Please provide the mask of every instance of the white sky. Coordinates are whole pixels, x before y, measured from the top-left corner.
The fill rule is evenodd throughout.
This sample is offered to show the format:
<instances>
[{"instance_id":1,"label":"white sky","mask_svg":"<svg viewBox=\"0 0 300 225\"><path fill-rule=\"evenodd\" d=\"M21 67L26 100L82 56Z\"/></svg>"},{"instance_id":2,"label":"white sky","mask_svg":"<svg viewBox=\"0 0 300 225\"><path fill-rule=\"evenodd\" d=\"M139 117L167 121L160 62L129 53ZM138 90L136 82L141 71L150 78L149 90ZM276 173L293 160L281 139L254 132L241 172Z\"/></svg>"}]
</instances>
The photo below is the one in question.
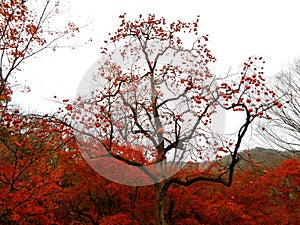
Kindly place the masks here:
<instances>
[{"instance_id":1,"label":"white sky","mask_svg":"<svg viewBox=\"0 0 300 225\"><path fill-rule=\"evenodd\" d=\"M200 29L203 34L210 34L209 46L217 60L214 66L214 72L218 74L225 74L231 66L234 71L251 55L261 55L266 61L265 71L268 76L272 76L296 57L300 57L300 34L299 23L300 19L299 4L297 0L272 1L262 0L243 1L239 0L205 0L165 1L154 0L150 1L140 0L123 1L111 0L107 1L91 0L80 1L76 0L70 0L70 18L80 25L84 25L88 21L92 21L89 27L82 30L80 34L74 42L81 43L91 37L93 41L92 43L74 50L66 49L53 52L44 52L23 67L24 71L18 74L18 79L25 79L32 90L29 94L16 96L15 101L20 103L26 108L38 112L45 112L56 109L51 102L42 99L53 99L54 94L62 99L75 97L77 87L85 72L100 55L100 47L109 32L113 32L119 25L118 16L126 12L129 18L135 18L141 13L145 15L149 13L154 13L158 16L163 16L169 21L177 20L190 21L200 14Z\"/></svg>"}]
</instances>

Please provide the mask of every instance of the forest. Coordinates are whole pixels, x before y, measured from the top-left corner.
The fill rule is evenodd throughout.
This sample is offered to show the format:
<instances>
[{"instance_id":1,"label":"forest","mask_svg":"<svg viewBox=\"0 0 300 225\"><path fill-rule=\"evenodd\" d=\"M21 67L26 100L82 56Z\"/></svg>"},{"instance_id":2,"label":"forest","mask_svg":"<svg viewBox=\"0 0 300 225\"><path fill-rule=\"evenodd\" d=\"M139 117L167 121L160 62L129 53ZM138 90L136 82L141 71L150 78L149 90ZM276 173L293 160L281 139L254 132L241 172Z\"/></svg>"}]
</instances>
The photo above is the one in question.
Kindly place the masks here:
<instances>
[{"instance_id":1,"label":"forest","mask_svg":"<svg viewBox=\"0 0 300 225\"><path fill-rule=\"evenodd\" d=\"M56 51L62 46L61 41L75 38L82 28L67 20L63 28L54 31L49 22L61 13L59 2L44 0L40 10L30 5L31 0L3 0L0 4L0 224L25 224L74 225L78 224L135 225L250 224L300 224L300 163L299 144L300 91L298 86L300 79L300 60L295 60L288 70L283 70L271 80L264 77L264 59L260 56L251 56L242 63L238 74L227 74L221 77L212 73L210 67L216 60L208 47L209 35L199 35L199 16L192 22L175 21L167 23L167 18L159 17L154 14L140 15L134 20L128 19L125 13L119 16L120 26L113 33L109 33L98 54L103 57L94 65L96 69L84 79L74 100L54 96L54 101L60 105L56 112L45 114L25 111L13 101L14 93L23 83L13 84L14 79L18 80L22 66L41 52ZM219 124L225 115L219 112L228 112L243 116L239 128L234 132L228 135ZM243 144L249 140L249 134L257 136L267 147L245 148ZM190 46L182 35L190 35L195 39Z\"/></svg>"},{"instance_id":2,"label":"forest","mask_svg":"<svg viewBox=\"0 0 300 225\"><path fill-rule=\"evenodd\" d=\"M117 184L102 177L87 164L76 147L73 140L58 140L48 133L42 138L40 133L29 129L31 139L27 139L22 135L13 137L5 143L10 143L10 149L2 144L1 167L1 224L156 224L155 212L155 188L151 186L136 187ZM300 220L299 216L300 202L299 198L300 190L300 159L287 159L272 150L259 149L243 153L244 159L235 175L233 184L229 189L221 184L201 182L185 187L174 185L167 191L169 208L165 213L169 224L296 224ZM53 150L53 141L62 145ZM270 160L268 156L271 153L278 156ZM41 129L52 131L47 126L43 127L41 123ZM3 154L4 150L8 153L14 151L18 154ZM43 145L35 140L43 138ZM70 151L63 151L67 147ZM34 149L36 154L31 154Z\"/></svg>"}]
</instances>

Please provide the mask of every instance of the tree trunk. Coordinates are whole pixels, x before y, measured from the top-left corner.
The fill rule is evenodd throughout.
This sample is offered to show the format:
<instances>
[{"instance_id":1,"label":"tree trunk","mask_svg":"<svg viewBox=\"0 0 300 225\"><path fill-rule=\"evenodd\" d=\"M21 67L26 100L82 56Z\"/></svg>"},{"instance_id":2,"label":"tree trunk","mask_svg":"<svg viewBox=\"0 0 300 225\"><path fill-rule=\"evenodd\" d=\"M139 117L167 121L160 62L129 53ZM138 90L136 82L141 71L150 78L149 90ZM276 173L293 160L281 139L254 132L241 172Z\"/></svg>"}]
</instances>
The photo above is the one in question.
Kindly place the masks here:
<instances>
[{"instance_id":1,"label":"tree trunk","mask_svg":"<svg viewBox=\"0 0 300 225\"><path fill-rule=\"evenodd\" d=\"M166 212L166 207L168 202L166 197L166 193L161 190L163 190L164 182L159 183L155 184L156 194L156 215L157 225L168 225L165 214Z\"/></svg>"}]
</instances>

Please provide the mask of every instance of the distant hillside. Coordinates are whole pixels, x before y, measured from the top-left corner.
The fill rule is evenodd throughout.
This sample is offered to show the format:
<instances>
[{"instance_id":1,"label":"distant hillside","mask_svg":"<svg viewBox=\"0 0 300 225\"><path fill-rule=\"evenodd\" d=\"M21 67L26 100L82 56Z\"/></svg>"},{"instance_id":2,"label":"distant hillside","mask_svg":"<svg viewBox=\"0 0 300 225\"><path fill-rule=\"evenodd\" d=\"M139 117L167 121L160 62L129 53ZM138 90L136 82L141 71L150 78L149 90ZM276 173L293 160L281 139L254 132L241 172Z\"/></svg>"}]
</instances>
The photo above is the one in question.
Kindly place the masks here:
<instances>
[{"instance_id":1,"label":"distant hillside","mask_svg":"<svg viewBox=\"0 0 300 225\"><path fill-rule=\"evenodd\" d=\"M293 158L300 160L300 152L296 153L289 152L285 151L278 151L273 149L269 149L260 147L257 147L252 149L239 152L239 156L240 160L236 166L236 170L242 171L254 168L254 165L258 165L258 167L262 169L278 167L282 161ZM196 168L206 168L210 163L206 161L204 162L200 162L196 163L192 162ZM221 159L221 163L225 165L229 165L231 161L230 155L226 155ZM176 162L177 168L182 168L186 167L188 162ZM173 161L168 163L173 164Z\"/></svg>"},{"instance_id":2,"label":"distant hillside","mask_svg":"<svg viewBox=\"0 0 300 225\"><path fill-rule=\"evenodd\" d=\"M300 160L300 154L296 154L291 152L283 151L276 151L276 150L259 147L256 147L256 148L240 152L239 154L240 156L240 160L237 166L238 169L246 169L252 167L253 164L259 164L260 167L267 168L273 168L279 166L280 163L284 160L291 158L295 158ZM230 161L230 156L224 156L222 160L223 164Z\"/></svg>"}]
</instances>

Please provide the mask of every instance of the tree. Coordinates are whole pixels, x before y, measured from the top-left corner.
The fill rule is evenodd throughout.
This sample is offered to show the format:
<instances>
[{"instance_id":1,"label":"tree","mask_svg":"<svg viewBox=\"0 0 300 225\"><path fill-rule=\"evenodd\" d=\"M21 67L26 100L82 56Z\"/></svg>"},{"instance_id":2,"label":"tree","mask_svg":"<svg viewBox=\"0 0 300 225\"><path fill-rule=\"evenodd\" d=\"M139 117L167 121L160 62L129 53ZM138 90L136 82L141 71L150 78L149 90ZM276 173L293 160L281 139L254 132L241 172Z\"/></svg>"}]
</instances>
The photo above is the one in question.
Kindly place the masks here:
<instances>
[{"instance_id":1,"label":"tree","mask_svg":"<svg viewBox=\"0 0 300 225\"><path fill-rule=\"evenodd\" d=\"M10 104L13 89L11 80L21 68L21 64L31 57L49 48L56 48L58 40L63 37L73 36L79 30L73 23L66 21L61 30L51 27L51 23L60 13L60 3L49 0L38 1L32 0L1 0L0 5L0 134L0 187L1 191L0 202L0 221L9 223L36 224L43 222L51 224L54 217L49 211L57 206L50 198L60 190L59 184L60 172L57 163L60 153L66 152L67 144L72 138L69 131L46 115L41 118L31 115L24 115L17 107Z\"/></svg>"},{"instance_id":2,"label":"tree","mask_svg":"<svg viewBox=\"0 0 300 225\"><path fill-rule=\"evenodd\" d=\"M145 18L141 15L137 20L126 20L125 14L120 16L121 24L115 33L110 34L107 46L102 48L103 57L95 65L94 69L83 81L79 88L78 97L74 103L66 105L66 110L70 111L71 124L78 133L77 141L86 160L96 171L116 182L132 185L154 184L156 191L156 214L157 224L167 224L166 216L168 205L172 206L166 192L171 185L189 186L199 181L205 181L224 184L229 187L232 183L234 170L239 158L238 151L247 131L254 120L263 118L267 111L274 106L275 93L266 86L263 76L263 61L261 57L250 57L244 64L241 74L219 78L211 73L208 66L216 60L207 47L208 35L198 37L199 16L195 21L189 23L178 21L167 24L165 18L158 18L153 14ZM231 136L226 136L219 130L214 128L214 121L222 110L243 113L244 119L236 133ZM192 44L184 43L184 36L196 38ZM230 154L230 160L224 163L219 160L225 154ZM110 51L111 42L117 48ZM176 175L181 168L184 172ZM187 160L195 162L186 164Z\"/></svg>"},{"instance_id":3,"label":"tree","mask_svg":"<svg viewBox=\"0 0 300 225\"><path fill-rule=\"evenodd\" d=\"M59 30L54 27L51 27L52 20L60 14L60 4L51 0L36 1L34 0L3 0L0 4L0 100L3 104L3 100L7 99L7 94L11 88L9 85L10 79L20 67L21 64L31 57L49 48L57 48L57 42L60 38L68 36L74 36L75 32L79 32L79 28L67 20L64 29Z\"/></svg>"},{"instance_id":4,"label":"tree","mask_svg":"<svg viewBox=\"0 0 300 225\"><path fill-rule=\"evenodd\" d=\"M230 196L234 196L233 200L244 212L249 217L250 217L253 224L293 224L299 222L299 199L295 196L299 196L299 177L298 175L300 171L299 160L294 159L290 159L281 162L281 164L275 168L262 168L261 172L257 170L249 171L245 171L238 176L235 183L231 189L226 192ZM278 212L280 212L280 216L278 216Z\"/></svg>"},{"instance_id":5,"label":"tree","mask_svg":"<svg viewBox=\"0 0 300 225\"><path fill-rule=\"evenodd\" d=\"M0 185L1 193L0 200L1 204L0 209L0 222L4 221L25 224L40 224L41 220L46 224L52 224L54 217L51 211L58 206L56 202L51 199L61 191L60 183L62 171L60 166L61 162L61 156L70 145L68 143L72 140L72 136L68 135L62 136L62 131L59 124L55 124L45 119L37 119L32 116L25 117L20 114L17 118L16 111L13 116L9 115L3 115L5 119L0 122L0 160L1 164L0 169Z\"/></svg>"},{"instance_id":6,"label":"tree","mask_svg":"<svg viewBox=\"0 0 300 225\"><path fill-rule=\"evenodd\" d=\"M284 150L299 154L300 146L300 125L299 121L300 115L300 90L299 86L300 78L300 61L298 58L289 68L278 73L275 79L274 84L276 92L280 98L280 102L275 102L279 107L272 109L269 113L272 119L267 122L269 123L263 124L263 130L259 133L265 143L268 143L268 146L275 148L279 148L279 150Z\"/></svg>"}]
</instances>

